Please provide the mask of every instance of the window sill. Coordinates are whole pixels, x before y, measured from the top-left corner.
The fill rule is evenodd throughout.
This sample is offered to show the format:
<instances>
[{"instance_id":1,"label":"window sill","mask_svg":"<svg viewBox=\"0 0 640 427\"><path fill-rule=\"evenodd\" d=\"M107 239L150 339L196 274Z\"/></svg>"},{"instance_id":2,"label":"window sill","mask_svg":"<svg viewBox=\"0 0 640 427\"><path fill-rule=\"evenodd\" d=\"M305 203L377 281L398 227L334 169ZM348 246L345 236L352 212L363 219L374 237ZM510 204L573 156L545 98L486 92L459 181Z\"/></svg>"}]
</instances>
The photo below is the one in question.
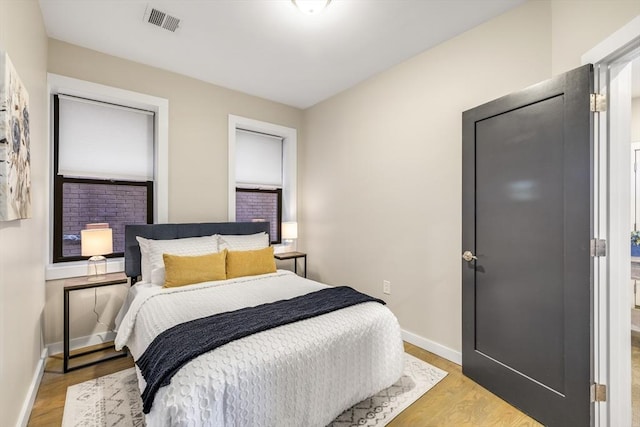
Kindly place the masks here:
<instances>
[{"instance_id":1,"label":"window sill","mask_svg":"<svg viewBox=\"0 0 640 427\"><path fill-rule=\"evenodd\" d=\"M87 275L87 261L74 261L72 262L66 262L46 265L45 270L45 280L57 280L83 276ZM107 260L107 273L124 272L124 258L111 258Z\"/></svg>"}]
</instances>

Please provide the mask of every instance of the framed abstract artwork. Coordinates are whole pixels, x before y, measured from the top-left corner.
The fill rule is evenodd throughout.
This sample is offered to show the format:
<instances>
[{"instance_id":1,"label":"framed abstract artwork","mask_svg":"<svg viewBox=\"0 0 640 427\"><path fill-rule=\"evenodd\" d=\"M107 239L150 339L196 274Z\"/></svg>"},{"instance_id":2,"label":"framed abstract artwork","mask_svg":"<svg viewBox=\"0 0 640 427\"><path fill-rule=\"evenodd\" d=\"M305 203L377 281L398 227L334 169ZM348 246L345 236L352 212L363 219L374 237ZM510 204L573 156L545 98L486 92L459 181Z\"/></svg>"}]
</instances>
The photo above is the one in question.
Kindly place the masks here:
<instances>
[{"instance_id":1,"label":"framed abstract artwork","mask_svg":"<svg viewBox=\"0 0 640 427\"><path fill-rule=\"evenodd\" d=\"M30 165L30 142L28 94L6 52L0 51L0 221L7 221L31 217L31 188Z\"/></svg>"}]
</instances>

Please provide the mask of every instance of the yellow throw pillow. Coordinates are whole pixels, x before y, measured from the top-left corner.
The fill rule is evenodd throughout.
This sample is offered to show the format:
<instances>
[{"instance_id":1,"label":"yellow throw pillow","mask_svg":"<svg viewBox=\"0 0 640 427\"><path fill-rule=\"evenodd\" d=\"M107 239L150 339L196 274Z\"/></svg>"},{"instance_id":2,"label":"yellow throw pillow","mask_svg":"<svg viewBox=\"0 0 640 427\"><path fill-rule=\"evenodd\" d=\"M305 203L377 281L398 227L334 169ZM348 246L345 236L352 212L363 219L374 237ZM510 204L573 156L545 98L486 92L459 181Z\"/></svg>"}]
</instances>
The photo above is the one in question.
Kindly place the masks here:
<instances>
[{"instance_id":1,"label":"yellow throw pillow","mask_svg":"<svg viewBox=\"0 0 640 427\"><path fill-rule=\"evenodd\" d=\"M228 251L226 259L226 278L229 279L245 276L249 276L276 272L276 268L273 247L268 247L263 249L243 251Z\"/></svg>"},{"instance_id":2,"label":"yellow throw pillow","mask_svg":"<svg viewBox=\"0 0 640 427\"><path fill-rule=\"evenodd\" d=\"M226 278L225 261L227 250L221 252L197 256L183 256L167 254L163 254L163 258L165 267L165 288L182 286L209 281L223 280Z\"/></svg>"}]
</instances>

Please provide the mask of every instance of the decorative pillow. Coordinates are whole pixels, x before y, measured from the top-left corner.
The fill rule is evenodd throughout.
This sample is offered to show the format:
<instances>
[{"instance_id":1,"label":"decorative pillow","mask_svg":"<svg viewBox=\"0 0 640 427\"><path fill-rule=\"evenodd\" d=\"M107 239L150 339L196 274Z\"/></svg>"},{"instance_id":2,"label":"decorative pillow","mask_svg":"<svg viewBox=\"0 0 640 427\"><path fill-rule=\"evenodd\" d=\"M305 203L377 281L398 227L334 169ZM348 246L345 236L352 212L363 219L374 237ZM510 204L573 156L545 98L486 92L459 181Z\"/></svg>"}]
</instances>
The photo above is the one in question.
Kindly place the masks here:
<instances>
[{"instance_id":1,"label":"decorative pillow","mask_svg":"<svg viewBox=\"0 0 640 427\"><path fill-rule=\"evenodd\" d=\"M226 249L230 251L242 251L262 249L268 247L269 247L269 237L266 232L259 233L248 235L218 235L219 243L219 250Z\"/></svg>"},{"instance_id":2,"label":"decorative pillow","mask_svg":"<svg viewBox=\"0 0 640 427\"><path fill-rule=\"evenodd\" d=\"M163 254L163 258L166 274L165 272L166 279L164 283L165 288L182 286L209 281L224 280L226 276L225 258L228 251L224 250L221 252L195 256L182 256L167 254Z\"/></svg>"},{"instance_id":3,"label":"decorative pillow","mask_svg":"<svg viewBox=\"0 0 640 427\"><path fill-rule=\"evenodd\" d=\"M167 253L175 255L187 256L204 255L218 252L218 242L217 235L196 237L178 239L160 240L147 239L140 237L136 237L140 245L141 255L141 264L142 280L163 286L164 280L164 269L163 254Z\"/></svg>"},{"instance_id":4,"label":"decorative pillow","mask_svg":"<svg viewBox=\"0 0 640 427\"><path fill-rule=\"evenodd\" d=\"M276 267L273 247L268 247L263 249L243 251L228 251L226 259L226 275L227 279L235 278L245 276L249 276L276 272Z\"/></svg>"}]
</instances>

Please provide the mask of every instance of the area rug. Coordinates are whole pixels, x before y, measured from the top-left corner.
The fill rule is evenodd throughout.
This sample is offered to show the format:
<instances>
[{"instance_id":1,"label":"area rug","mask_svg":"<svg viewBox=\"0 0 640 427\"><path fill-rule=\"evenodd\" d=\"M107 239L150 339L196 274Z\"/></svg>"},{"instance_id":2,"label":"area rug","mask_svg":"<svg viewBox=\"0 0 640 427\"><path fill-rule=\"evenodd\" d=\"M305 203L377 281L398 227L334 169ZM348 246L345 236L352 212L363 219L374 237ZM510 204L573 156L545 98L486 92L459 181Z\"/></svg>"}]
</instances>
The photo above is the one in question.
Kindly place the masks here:
<instances>
[{"instance_id":1,"label":"area rug","mask_svg":"<svg viewBox=\"0 0 640 427\"><path fill-rule=\"evenodd\" d=\"M142 404L137 386L137 381L134 368L128 369L69 387L67 391L62 427L113 427L137 427L145 425L142 409ZM405 366L403 375L394 385L355 405L337 417L329 426L335 427L364 426L384 426L446 376L446 372L410 355L405 353Z\"/></svg>"}]
</instances>

